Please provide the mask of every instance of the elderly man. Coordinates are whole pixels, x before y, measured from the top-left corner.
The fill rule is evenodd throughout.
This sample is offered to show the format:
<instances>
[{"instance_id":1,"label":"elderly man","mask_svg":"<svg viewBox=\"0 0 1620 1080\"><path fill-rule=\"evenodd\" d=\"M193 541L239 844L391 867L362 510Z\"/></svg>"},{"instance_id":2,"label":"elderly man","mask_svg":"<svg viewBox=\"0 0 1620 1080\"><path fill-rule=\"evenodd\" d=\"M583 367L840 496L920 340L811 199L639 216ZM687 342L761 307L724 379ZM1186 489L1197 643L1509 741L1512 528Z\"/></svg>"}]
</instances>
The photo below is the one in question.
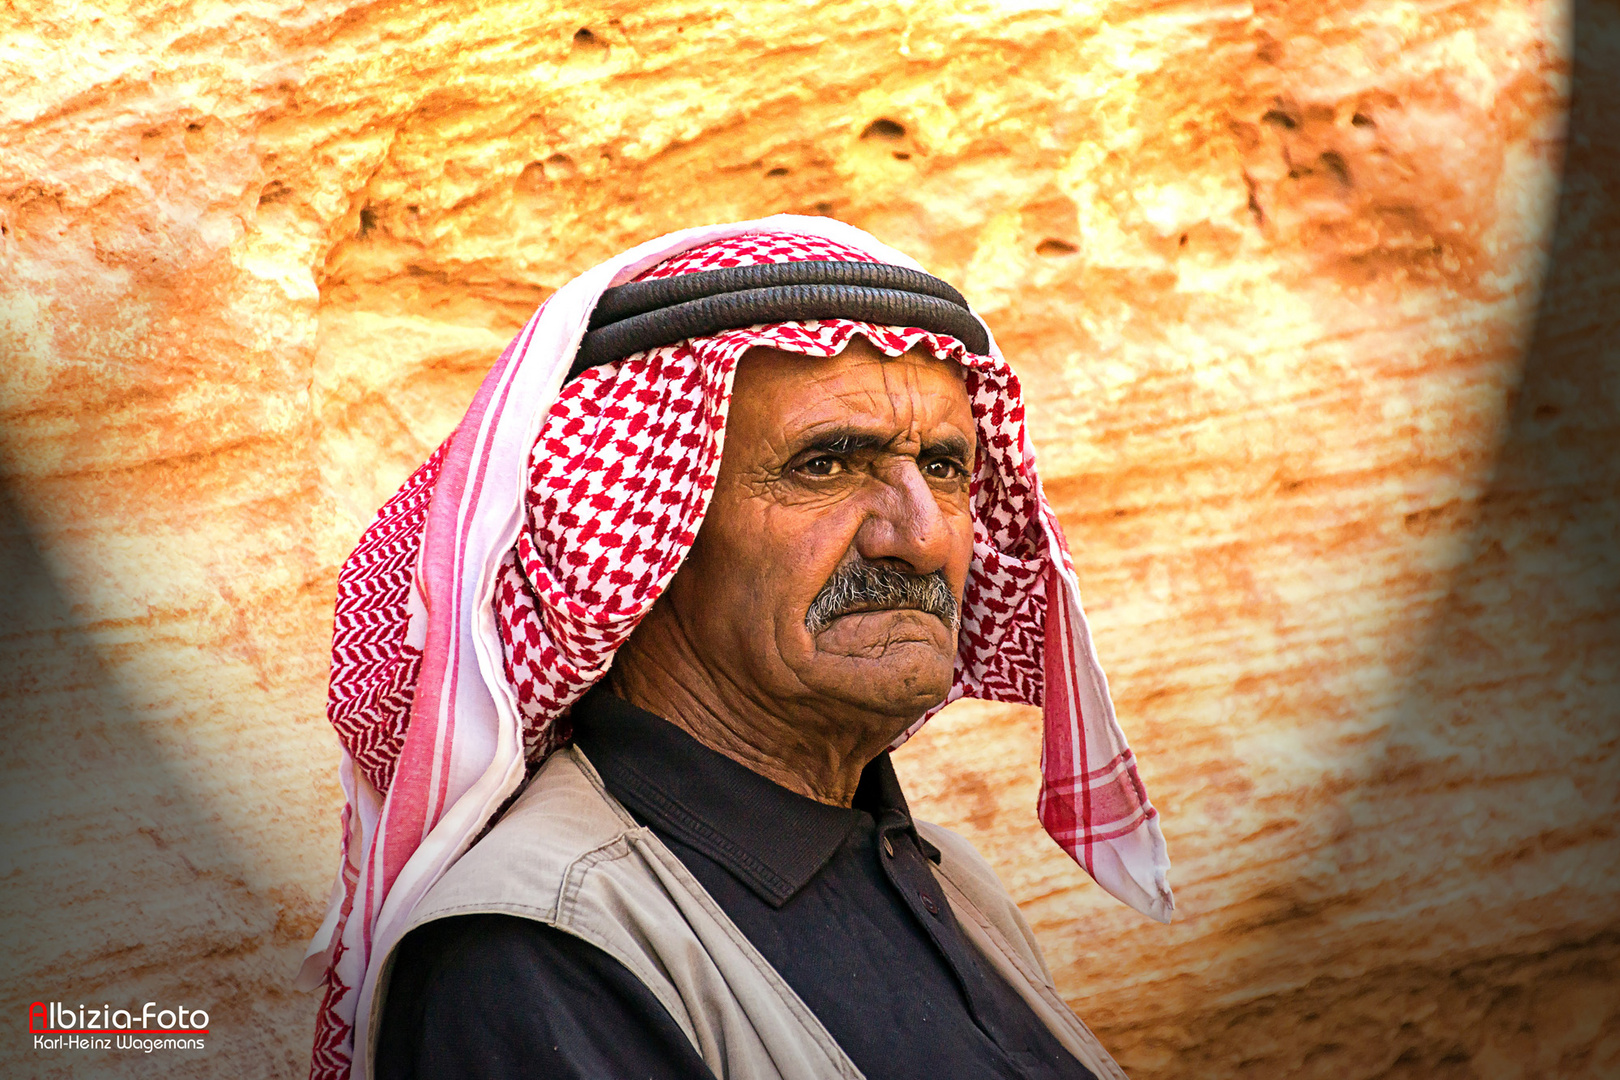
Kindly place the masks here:
<instances>
[{"instance_id":1,"label":"elderly man","mask_svg":"<svg viewBox=\"0 0 1620 1080\"><path fill-rule=\"evenodd\" d=\"M1054 518L1040 496L1012 374L958 294L862 234L830 221L776 219L667 237L573 283L546 305L498 365L459 431L382 512L344 571L334 647L332 718L345 738L349 858L314 957L328 968L314 1075L404 1077L1119 1077L1118 1068L1056 995L1028 928L988 867L959 836L911 818L887 754L946 700L965 694L1043 704L1048 722L1042 821L1112 892L1157 918L1170 914L1162 838L1106 699ZM502 447L523 447L515 499L502 493L513 455Z\"/></svg>"}]
</instances>

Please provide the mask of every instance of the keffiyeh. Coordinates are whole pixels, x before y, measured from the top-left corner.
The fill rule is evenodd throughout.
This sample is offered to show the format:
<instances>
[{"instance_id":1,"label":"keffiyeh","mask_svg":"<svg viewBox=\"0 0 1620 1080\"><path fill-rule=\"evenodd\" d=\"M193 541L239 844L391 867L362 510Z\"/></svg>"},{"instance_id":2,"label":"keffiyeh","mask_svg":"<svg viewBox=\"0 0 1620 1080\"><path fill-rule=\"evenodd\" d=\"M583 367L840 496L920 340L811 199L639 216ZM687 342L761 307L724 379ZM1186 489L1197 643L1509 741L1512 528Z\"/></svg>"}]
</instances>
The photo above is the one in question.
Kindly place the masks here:
<instances>
[{"instance_id":1,"label":"keffiyeh","mask_svg":"<svg viewBox=\"0 0 1620 1080\"><path fill-rule=\"evenodd\" d=\"M833 319L754 326L644 351L562 383L598 296L618 283L769 262L866 260L916 268L916 263L857 229L826 218L782 217L682 231L638 247L578 277L549 298L496 363L459 426L380 511L339 574L328 713L343 746L343 858L326 920L312 943L300 984L325 983L312 1065L315 1080L340 1080L361 1064L378 964L408 925L413 907L478 836L534 763L566 740L566 711L610 666L615 653L678 570L699 528L718 470L733 374L744 352L759 345L812 356L836 356L857 333L890 356L919 346L963 366L980 448L971 487L975 535L951 695L1041 706L1045 718L1039 817L1049 833L1109 892L1143 913L1167 922L1173 907L1162 834L1115 716L1084 618L1069 553L1036 474L1017 378L994 345L978 356L954 338L917 329Z\"/></svg>"}]
</instances>

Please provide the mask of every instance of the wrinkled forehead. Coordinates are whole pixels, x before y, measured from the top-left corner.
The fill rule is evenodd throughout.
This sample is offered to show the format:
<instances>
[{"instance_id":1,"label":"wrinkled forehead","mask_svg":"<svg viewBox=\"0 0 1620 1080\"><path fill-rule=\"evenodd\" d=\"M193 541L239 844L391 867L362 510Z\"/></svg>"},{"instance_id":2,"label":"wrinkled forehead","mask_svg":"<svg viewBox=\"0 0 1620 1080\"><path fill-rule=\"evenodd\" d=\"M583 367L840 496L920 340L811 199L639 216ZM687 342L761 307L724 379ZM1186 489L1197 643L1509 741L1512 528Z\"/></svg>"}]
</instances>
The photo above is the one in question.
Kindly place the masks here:
<instances>
[{"instance_id":1,"label":"wrinkled forehead","mask_svg":"<svg viewBox=\"0 0 1620 1080\"><path fill-rule=\"evenodd\" d=\"M948 356L938 356L922 342L900 355L890 355L857 333L849 338L840 352L831 356L808 355L765 346L749 349L738 362L730 408L733 433L793 441L810 435L828 435L839 431L868 442L873 438L936 442L946 438L970 451L978 439L966 382L966 368Z\"/></svg>"}]
</instances>

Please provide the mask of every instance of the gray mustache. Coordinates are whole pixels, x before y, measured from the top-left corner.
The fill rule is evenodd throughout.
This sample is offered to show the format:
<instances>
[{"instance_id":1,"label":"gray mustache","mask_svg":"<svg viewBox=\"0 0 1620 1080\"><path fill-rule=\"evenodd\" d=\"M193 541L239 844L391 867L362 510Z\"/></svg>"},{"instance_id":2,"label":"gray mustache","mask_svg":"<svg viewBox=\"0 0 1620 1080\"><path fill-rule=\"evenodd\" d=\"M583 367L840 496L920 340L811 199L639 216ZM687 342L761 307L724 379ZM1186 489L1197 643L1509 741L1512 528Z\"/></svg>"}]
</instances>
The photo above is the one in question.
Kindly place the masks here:
<instances>
[{"instance_id":1,"label":"gray mustache","mask_svg":"<svg viewBox=\"0 0 1620 1080\"><path fill-rule=\"evenodd\" d=\"M865 610L914 609L934 615L956 630L959 619L959 604L941 570L924 575L911 574L886 566L859 561L844 565L831 576L810 605L805 618L806 627L813 635L824 629L836 618Z\"/></svg>"}]
</instances>

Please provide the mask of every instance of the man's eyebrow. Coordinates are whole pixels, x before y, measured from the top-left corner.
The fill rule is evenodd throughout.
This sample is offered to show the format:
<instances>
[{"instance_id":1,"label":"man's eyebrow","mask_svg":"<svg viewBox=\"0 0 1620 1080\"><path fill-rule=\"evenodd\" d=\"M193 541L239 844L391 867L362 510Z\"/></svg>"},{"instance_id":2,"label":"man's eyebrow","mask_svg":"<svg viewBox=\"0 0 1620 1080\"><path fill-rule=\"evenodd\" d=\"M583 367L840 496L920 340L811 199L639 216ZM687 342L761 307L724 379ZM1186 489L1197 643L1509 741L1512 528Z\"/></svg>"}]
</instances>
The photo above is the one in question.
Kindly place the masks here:
<instances>
[{"instance_id":1,"label":"man's eyebrow","mask_svg":"<svg viewBox=\"0 0 1620 1080\"><path fill-rule=\"evenodd\" d=\"M935 437L925 441L922 446L921 457L940 457L949 458L968 463L971 457L971 447L969 441L961 435L953 433Z\"/></svg>"},{"instance_id":2,"label":"man's eyebrow","mask_svg":"<svg viewBox=\"0 0 1620 1080\"><path fill-rule=\"evenodd\" d=\"M879 434L852 427L839 426L821 430L807 437L798 448L799 453L811 451L822 453L843 454L882 449L889 441Z\"/></svg>"},{"instance_id":3,"label":"man's eyebrow","mask_svg":"<svg viewBox=\"0 0 1620 1080\"><path fill-rule=\"evenodd\" d=\"M818 431L806 438L797 450L797 454L809 452L837 454L846 454L884 449L890 440L877 433L853 427L839 426ZM944 457L967 461L971 455L971 443L960 434L950 433L930 438L923 443L920 453L922 457Z\"/></svg>"}]
</instances>

